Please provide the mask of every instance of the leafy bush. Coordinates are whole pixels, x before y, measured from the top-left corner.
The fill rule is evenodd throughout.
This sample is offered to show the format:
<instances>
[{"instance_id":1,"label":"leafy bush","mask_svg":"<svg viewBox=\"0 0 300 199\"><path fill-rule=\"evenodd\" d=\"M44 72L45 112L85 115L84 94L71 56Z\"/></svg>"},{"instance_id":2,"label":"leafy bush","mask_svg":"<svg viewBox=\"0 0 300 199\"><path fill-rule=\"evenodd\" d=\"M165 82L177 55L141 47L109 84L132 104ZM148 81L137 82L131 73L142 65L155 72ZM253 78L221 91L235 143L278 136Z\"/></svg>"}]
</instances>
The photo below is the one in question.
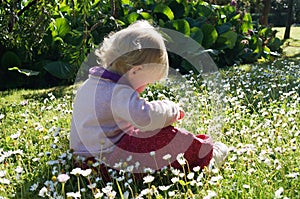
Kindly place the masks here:
<instances>
[{"instance_id":1,"label":"leafy bush","mask_svg":"<svg viewBox=\"0 0 300 199\"><path fill-rule=\"evenodd\" d=\"M109 32L116 29L118 25L114 19L110 17L110 4L99 0L87 1L88 0L68 1L63 0L59 1L52 0L48 1L41 1L34 0L17 2L9 1L4 1L3 5L0 9L0 17L2 20L0 27L0 58L1 62L0 73L0 90L15 87L45 87L54 85L71 83L73 80L78 69L91 49L101 42L102 38Z\"/></svg>"},{"instance_id":2,"label":"leafy bush","mask_svg":"<svg viewBox=\"0 0 300 199\"><path fill-rule=\"evenodd\" d=\"M81 0L73 1L59 0L39 1L35 0L27 1L23 0L17 3L12 1L4 1L0 11L0 17L3 22L0 26L0 78L1 82L0 89L15 87L41 87L72 83L78 69L90 51L100 43L105 35L112 31L125 27L139 19L149 20L161 27L176 30L192 38L209 51L219 67L229 66L242 63L251 63L261 59L269 59L280 51L281 41L274 36L272 29L267 27L262 27L253 22L250 14L232 5L211 5L203 1L171 0L160 1L148 0L141 1L125 0L104 1L98 0ZM175 67L180 68L182 72L189 72L192 67L183 58L170 53L170 63L176 63Z\"/></svg>"},{"instance_id":3,"label":"leafy bush","mask_svg":"<svg viewBox=\"0 0 300 199\"><path fill-rule=\"evenodd\" d=\"M281 41L275 37L275 32L269 27L262 27L257 23L253 22L250 14L243 10L239 10L235 5L211 5L202 1L194 1L190 2L182 0L154 1L149 1L140 2L122 1L129 4L124 7L126 15L123 20L124 23L132 23L138 19L152 20L162 27L176 30L194 39L206 49L211 49L211 55L219 67L230 66L235 64L248 63L252 63L260 59L269 59L273 56L278 56L280 51ZM192 68L187 67L183 59L179 67L188 71ZM177 59L176 63L180 63Z\"/></svg>"}]
</instances>

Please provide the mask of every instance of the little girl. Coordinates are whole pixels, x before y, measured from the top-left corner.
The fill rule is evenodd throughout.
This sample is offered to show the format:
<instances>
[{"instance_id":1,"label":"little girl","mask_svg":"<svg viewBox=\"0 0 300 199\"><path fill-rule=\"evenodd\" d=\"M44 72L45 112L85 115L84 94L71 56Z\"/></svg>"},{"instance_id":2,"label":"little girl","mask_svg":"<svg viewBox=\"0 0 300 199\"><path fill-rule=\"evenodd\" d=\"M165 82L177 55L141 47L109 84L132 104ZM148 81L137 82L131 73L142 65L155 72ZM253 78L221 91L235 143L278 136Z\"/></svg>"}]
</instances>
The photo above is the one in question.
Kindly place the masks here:
<instances>
[{"instance_id":1,"label":"little girl","mask_svg":"<svg viewBox=\"0 0 300 199\"><path fill-rule=\"evenodd\" d=\"M167 77L168 71L168 57L163 37L147 21L139 21L124 29L108 36L96 53L103 65L94 67L89 70L89 77L77 91L71 126L70 145L75 154L87 157L95 157L108 167L119 168L121 164L117 164L126 161L126 165L134 165L133 173L143 173L145 168L160 169L166 166L181 168L182 164L188 164L190 168L198 166L203 168L209 164L213 156L217 164L221 164L227 155L227 147L221 143L213 143L211 138L206 135L194 135L182 129L175 128L172 124L183 118L184 114L181 108L173 102L167 100L147 101L139 96L146 86Z\"/></svg>"}]
</instances>

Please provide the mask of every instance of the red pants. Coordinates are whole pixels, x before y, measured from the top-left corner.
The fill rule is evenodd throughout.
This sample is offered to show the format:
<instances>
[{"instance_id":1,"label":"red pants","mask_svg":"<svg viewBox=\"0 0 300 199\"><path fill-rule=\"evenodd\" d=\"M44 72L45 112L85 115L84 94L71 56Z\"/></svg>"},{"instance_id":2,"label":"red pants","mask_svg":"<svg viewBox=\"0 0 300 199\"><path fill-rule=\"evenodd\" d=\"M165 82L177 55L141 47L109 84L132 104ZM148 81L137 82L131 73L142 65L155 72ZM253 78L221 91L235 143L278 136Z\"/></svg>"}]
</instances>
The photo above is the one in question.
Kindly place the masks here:
<instances>
[{"instance_id":1,"label":"red pants","mask_svg":"<svg viewBox=\"0 0 300 199\"><path fill-rule=\"evenodd\" d=\"M125 166L127 167L131 165L134 167L133 173L144 173L146 168L150 168L154 170L170 166L175 168L182 169L182 167L176 159L179 153L184 153L184 158L187 160L189 168L199 166L202 168L208 165L212 157L213 151L213 146L212 139L205 135L194 135L184 130L176 128L172 126L168 126L156 132L137 132L131 135L125 134L117 144L113 152L101 157L111 168L118 170L127 170L121 167L125 164L117 164L120 162L126 162ZM107 169L102 165L100 169L101 170L101 174L106 176ZM168 155L170 158L166 159Z\"/></svg>"}]
</instances>

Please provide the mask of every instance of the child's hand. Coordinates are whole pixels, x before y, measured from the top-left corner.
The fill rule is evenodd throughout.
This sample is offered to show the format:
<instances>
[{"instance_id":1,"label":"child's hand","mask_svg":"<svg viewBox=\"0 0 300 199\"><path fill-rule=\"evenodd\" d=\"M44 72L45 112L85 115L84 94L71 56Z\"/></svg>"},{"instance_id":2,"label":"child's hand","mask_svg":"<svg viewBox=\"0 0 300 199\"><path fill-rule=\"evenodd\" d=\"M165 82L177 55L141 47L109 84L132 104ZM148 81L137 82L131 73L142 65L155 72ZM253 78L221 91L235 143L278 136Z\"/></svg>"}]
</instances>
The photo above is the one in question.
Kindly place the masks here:
<instances>
[{"instance_id":1,"label":"child's hand","mask_svg":"<svg viewBox=\"0 0 300 199\"><path fill-rule=\"evenodd\" d=\"M178 121L179 120L181 120L184 116L184 112L181 108L179 111Z\"/></svg>"}]
</instances>

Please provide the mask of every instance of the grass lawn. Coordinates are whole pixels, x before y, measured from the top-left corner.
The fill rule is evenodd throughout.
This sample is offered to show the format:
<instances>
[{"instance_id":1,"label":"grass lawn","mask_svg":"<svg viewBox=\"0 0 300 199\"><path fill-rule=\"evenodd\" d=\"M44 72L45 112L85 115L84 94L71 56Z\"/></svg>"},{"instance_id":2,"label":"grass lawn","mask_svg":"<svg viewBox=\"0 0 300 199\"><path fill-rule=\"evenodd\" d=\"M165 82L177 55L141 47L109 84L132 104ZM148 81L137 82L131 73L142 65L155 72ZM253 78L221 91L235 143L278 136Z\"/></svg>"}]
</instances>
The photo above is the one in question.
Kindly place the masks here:
<instances>
[{"instance_id":1,"label":"grass lawn","mask_svg":"<svg viewBox=\"0 0 300 199\"><path fill-rule=\"evenodd\" d=\"M136 181L130 173L110 172L114 179L112 183L104 183L100 176L89 170L76 170L72 163L72 153L68 150L70 123L74 86L39 90L17 90L0 92L0 198L68 198L79 198L110 198L241 198L300 198L299 186L300 182L300 102L300 61L293 57L288 59L278 60L271 63L255 64L244 67L233 67L225 71L221 71L222 77L221 85L224 92L222 108L217 107L220 118L215 116L216 108L209 105L213 99L206 89L206 83L197 81L197 77L183 84L172 83L172 92L161 89L157 92L153 86L144 93L144 97L150 98L161 93L160 97L172 97L181 103L186 113L184 120L177 125L195 133L205 133L209 131L211 136L227 144L230 148L230 154L222 167L205 169L201 172L196 168L191 168L182 172L163 170L157 174L149 173L149 177L143 181ZM211 124L215 124L222 121L222 126L218 129L211 129ZM90 166L97 168L97 162ZM128 164L124 170L129 168Z\"/></svg>"},{"instance_id":2,"label":"grass lawn","mask_svg":"<svg viewBox=\"0 0 300 199\"><path fill-rule=\"evenodd\" d=\"M288 57L294 57L299 60L300 56L300 27L291 27L290 39L288 39L284 42L283 47L283 53ZM276 35L278 37L283 40L285 29L284 27L275 27L277 28L273 28L278 31Z\"/></svg>"}]
</instances>

